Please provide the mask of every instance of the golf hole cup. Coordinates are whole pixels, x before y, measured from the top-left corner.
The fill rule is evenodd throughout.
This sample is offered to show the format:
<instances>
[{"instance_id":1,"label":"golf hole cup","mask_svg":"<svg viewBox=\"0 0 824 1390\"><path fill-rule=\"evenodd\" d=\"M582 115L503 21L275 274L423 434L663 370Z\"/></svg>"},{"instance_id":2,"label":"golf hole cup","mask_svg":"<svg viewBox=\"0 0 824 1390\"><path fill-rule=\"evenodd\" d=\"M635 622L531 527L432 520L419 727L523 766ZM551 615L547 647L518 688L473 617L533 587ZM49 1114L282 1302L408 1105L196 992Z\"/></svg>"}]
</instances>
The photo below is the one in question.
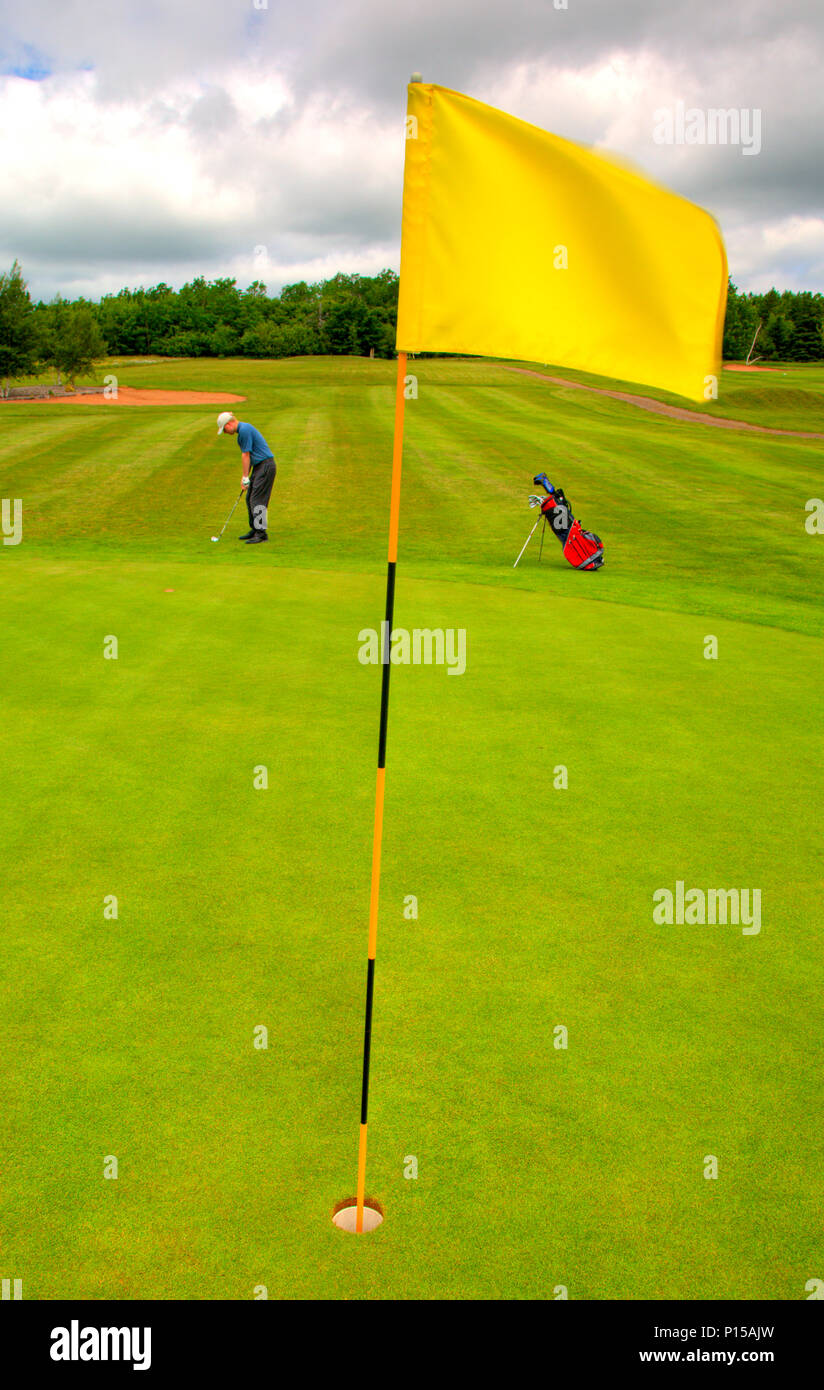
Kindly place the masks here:
<instances>
[{"instance_id":1,"label":"golf hole cup","mask_svg":"<svg viewBox=\"0 0 824 1390\"><path fill-rule=\"evenodd\" d=\"M333 1223L341 1230L351 1233L356 1233L357 1201L355 1197L349 1197L336 1205L332 1217ZM379 1203L373 1198L367 1196L364 1200L363 1219L363 1233L369 1232L377 1228L382 1222L384 1218L382 1209Z\"/></svg>"}]
</instances>

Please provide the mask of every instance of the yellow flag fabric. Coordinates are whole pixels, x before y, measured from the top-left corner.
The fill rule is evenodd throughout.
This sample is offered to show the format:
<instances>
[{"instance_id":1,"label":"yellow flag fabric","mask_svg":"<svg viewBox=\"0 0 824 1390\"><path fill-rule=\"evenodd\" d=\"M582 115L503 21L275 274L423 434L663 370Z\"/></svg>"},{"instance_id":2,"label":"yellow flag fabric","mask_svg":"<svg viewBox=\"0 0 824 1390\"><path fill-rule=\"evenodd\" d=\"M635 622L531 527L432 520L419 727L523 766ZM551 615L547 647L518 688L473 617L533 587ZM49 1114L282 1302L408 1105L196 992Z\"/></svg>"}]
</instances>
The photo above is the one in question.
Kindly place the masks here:
<instances>
[{"instance_id":1,"label":"yellow flag fabric","mask_svg":"<svg viewBox=\"0 0 824 1390\"><path fill-rule=\"evenodd\" d=\"M551 363L658 387L698 401L707 395L705 377L718 374L726 299L727 261L719 228L708 212L653 183L627 165L545 131L459 93L435 85L412 82L409 86L397 348L407 352L453 352Z\"/></svg>"}]
</instances>

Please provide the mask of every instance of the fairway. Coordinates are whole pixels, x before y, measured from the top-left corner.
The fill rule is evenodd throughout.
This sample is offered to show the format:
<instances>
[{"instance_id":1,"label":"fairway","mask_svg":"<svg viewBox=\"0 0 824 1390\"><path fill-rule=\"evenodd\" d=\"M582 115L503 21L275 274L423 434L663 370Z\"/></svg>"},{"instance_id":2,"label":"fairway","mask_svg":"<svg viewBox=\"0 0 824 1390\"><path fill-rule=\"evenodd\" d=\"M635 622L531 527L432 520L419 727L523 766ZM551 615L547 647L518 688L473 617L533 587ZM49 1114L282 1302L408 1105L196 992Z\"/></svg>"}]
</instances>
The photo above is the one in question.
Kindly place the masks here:
<instances>
[{"instance_id":1,"label":"fairway","mask_svg":"<svg viewBox=\"0 0 824 1390\"><path fill-rule=\"evenodd\" d=\"M410 360L418 397L408 400L395 627L466 631L466 672L403 664L393 670L372 1064L367 1188L386 1212L377 1232L353 1239L331 1225L332 1206L355 1189L380 668L359 662L360 632L381 624L392 446L394 363L355 358L177 360L107 366L125 386L242 394L238 414L267 435L278 461L267 546L241 547L242 507L218 546L211 545L240 486L238 444L215 435L218 406L0 406L0 498L23 499L22 544L0 546L2 613L3 1070L0 1085L0 1263L32 1299L254 1299L498 1299L804 1299L807 1280L824 1277L820 1043L822 1011L820 826L823 536L807 533L805 502L822 495L823 442L684 424L479 360ZM782 429L824 430L824 368L795 367L782 376L734 375L708 412ZM551 536L511 567L534 519L525 502L538 470L567 491L578 517L605 540L601 572L574 573ZM653 922L654 892L688 888L761 891L761 928Z\"/></svg>"}]
</instances>

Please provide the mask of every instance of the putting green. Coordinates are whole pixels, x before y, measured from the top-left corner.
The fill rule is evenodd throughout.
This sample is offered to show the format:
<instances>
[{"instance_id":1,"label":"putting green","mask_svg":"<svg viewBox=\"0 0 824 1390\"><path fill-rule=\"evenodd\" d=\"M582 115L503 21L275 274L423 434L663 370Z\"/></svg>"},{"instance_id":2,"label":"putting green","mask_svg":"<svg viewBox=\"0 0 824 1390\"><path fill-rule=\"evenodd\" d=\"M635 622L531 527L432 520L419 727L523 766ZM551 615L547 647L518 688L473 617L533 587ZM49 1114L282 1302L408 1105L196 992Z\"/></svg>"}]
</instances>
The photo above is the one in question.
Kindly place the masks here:
<instances>
[{"instance_id":1,"label":"putting green","mask_svg":"<svg viewBox=\"0 0 824 1390\"><path fill-rule=\"evenodd\" d=\"M4 1046L0 1206L3 1276L23 1278L25 1298L254 1298L465 1298L805 1298L805 1281L821 1275L821 1006L819 826L822 537L806 534L804 502L821 494L821 444L692 428L473 362L417 361L418 400L409 402L396 627L465 630L468 669L401 665L393 672L367 1185L386 1213L379 1230L356 1240L332 1226L332 1206L354 1191L379 671L358 661L359 633L381 621L394 366L346 359L273 363L181 362L117 369L130 386L237 391L279 455L269 547L238 546L238 512L219 547L210 544L237 492L239 457L202 408L56 410L3 406L0 497L24 499L23 542L2 551L2 770ZM539 468L566 489L583 521L605 538L605 570L574 575L552 538L511 567L533 519L524 501ZM686 888L762 890L762 927L653 924L653 892ZM797 389L820 396L824 373L810 371ZM741 377L735 392L766 391L764 379ZM115 636L118 660L104 660L104 638Z\"/></svg>"}]
</instances>

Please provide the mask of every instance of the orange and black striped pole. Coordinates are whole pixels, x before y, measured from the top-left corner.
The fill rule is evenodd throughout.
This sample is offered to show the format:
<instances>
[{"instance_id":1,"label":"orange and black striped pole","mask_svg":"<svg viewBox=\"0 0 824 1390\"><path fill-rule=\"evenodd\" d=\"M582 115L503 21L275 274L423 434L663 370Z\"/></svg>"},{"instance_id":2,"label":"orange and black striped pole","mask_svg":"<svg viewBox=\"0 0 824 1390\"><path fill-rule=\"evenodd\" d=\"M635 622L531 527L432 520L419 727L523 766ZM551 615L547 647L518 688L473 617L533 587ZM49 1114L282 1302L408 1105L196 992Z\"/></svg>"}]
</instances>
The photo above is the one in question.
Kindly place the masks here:
<instances>
[{"instance_id":1,"label":"orange and black striped pole","mask_svg":"<svg viewBox=\"0 0 824 1390\"><path fill-rule=\"evenodd\" d=\"M394 435L385 613L381 644L382 672L379 734L369 919L367 977L356 1212L356 1233L362 1233L365 1189L370 1059L380 880L390 676L390 649L393 620L400 503L406 368L406 352L399 352L397 362Z\"/></svg>"}]
</instances>

